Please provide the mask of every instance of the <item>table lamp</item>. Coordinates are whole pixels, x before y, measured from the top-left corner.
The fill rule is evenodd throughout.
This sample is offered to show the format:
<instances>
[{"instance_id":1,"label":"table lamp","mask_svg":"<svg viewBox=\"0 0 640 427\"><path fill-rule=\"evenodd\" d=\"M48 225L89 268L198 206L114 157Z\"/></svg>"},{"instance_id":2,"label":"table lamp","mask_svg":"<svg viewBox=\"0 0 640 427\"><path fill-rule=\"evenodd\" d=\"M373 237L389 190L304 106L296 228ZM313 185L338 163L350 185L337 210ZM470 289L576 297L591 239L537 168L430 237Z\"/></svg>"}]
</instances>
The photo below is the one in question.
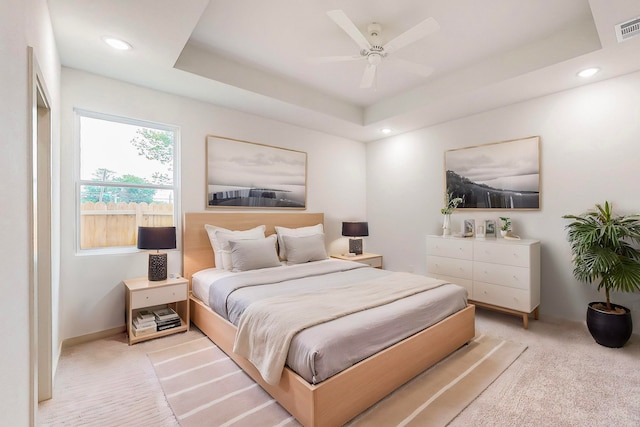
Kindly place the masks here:
<instances>
[{"instance_id":1,"label":"table lamp","mask_svg":"<svg viewBox=\"0 0 640 427\"><path fill-rule=\"evenodd\" d=\"M138 227L138 233L137 248L141 249L156 250L156 253L149 253L148 276L148 281L159 281L167 279L167 252L159 252L160 249L172 249L176 248L176 227Z\"/></svg>"},{"instance_id":2,"label":"table lamp","mask_svg":"<svg viewBox=\"0 0 640 427\"><path fill-rule=\"evenodd\" d=\"M360 256L363 252L363 244L361 238L353 238L356 237L369 236L368 229L368 222L342 222L342 235L351 237L349 240L349 252Z\"/></svg>"}]
</instances>

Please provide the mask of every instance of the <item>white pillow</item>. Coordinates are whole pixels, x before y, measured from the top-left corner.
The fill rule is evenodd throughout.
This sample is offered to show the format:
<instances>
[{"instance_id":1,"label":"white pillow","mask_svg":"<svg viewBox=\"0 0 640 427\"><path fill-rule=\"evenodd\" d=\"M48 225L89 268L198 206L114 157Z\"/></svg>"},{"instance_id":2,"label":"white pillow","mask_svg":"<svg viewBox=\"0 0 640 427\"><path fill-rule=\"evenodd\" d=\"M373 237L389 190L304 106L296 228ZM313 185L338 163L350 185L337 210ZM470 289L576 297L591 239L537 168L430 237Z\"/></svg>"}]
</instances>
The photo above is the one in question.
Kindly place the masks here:
<instances>
[{"instance_id":1,"label":"white pillow","mask_svg":"<svg viewBox=\"0 0 640 427\"><path fill-rule=\"evenodd\" d=\"M205 228L208 234L211 245L214 252L215 261L215 265L217 269L232 270L232 263L230 253L230 248L228 242L231 239L239 240L264 238L265 226L261 225L249 230L234 231L221 227L205 224Z\"/></svg>"},{"instance_id":2,"label":"white pillow","mask_svg":"<svg viewBox=\"0 0 640 427\"><path fill-rule=\"evenodd\" d=\"M316 224L318 225L296 228L294 229L285 227L275 226L275 229L278 237L279 251L279 255L282 260L287 260L288 258L286 251L286 246L283 239L284 236L299 236L297 237L309 236L317 234L322 234L324 239L323 224Z\"/></svg>"},{"instance_id":3,"label":"white pillow","mask_svg":"<svg viewBox=\"0 0 640 427\"><path fill-rule=\"evenodd\" d=\"M271 235L264 239L252 240L233 240L229 241L231 252L232 263L234 272L252 270L264 268L281 266L276 249L276 235Z\"/></svg>"},{"instance_id":4,"label":"white pillow","mask_svg":"<svg viewBox=\"0 0 640 427\"><path fill-rule=\"evenodd\" d=\"M328 258L325 246L324 234L315 234L307 236L283 236L284 246L285 246L289 264L296 264L322 260Z\"/></svg>"}]
</instances>

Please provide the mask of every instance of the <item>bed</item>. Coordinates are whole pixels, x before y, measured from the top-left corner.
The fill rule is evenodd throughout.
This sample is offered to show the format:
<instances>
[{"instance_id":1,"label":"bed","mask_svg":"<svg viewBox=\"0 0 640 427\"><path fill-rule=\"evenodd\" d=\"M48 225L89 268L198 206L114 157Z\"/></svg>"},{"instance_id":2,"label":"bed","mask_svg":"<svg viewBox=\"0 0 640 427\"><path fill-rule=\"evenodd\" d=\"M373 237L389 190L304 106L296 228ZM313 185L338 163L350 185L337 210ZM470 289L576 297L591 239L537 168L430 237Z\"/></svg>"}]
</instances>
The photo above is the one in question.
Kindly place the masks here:
<instances>
[{"instance_id":1,"label":"bed","mask_svg":"<svg viewBox=\"0 0 640 427\"><path fill-rule=\"evenodd\" d=\"M334 426L343 424L412 378L472 339L475 333L474 324L474 307L469 305L422 331L413 334L315 385L289 367L285 367L277 384L267 382L251 362L233 352L237 329L234 324L215 312L202 300L191 294L190 299L191 321L207 335L247 373L305 426ZM324 216L320 213L187 213L184 218L183 251L183 274L192 284L192 278L195 273L214 267L214 256L204 224L212 224L232 230L247 230L260 225L266 225L266 235L273 234L276 226L295 228L323 224Z\"/></svg>"}]
</instances>

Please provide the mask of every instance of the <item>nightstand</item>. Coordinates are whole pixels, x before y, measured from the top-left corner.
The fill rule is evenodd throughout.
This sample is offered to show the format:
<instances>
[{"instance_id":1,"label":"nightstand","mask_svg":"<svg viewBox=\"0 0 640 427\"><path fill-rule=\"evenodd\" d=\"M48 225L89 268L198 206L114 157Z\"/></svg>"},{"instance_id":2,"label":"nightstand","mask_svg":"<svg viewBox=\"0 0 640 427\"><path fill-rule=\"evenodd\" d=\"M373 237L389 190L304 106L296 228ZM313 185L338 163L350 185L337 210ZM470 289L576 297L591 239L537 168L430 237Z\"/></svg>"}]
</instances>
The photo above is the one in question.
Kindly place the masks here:
<instances>
[{"instance_id":1,"label":"nightstand","mask_svg":"<svg viewBox=\"0 0 640 427\"><path fill-rule=\"evenodd\" d=\"M189 330L189 321L188 280L184 278L171 278L161 281L150 281L145 277L124 280L127 331L129 345L155 338ZM154 309L167 306L175 310L180 317L181 322L180 326L165 330L151 332L135 336L132 322L140 309Z\"/></svg>"},{"instance_id":2,"label":"nightstand","mask_svg":"<svg viewBox=\"0 0 640 427\"><path fill-rule=\"evenodd\" d=\"M351 256L343 255L331 255L332 258L340 259L345 260L357 262L369 265L376 268L382 269L382 262L383 258L382 255L369 253L364 253L360 255Z\"/></svg>"}]
</instances>

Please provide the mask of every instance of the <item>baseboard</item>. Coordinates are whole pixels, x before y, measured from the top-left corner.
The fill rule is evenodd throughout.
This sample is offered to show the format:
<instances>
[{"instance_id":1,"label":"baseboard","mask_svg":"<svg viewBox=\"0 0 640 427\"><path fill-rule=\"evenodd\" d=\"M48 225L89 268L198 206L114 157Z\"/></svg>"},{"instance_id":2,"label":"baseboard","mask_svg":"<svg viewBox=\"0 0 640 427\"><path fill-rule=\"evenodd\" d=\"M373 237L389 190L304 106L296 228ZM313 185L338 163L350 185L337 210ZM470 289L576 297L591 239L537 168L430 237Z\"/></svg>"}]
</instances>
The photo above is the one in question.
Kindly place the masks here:
<instances>
[{"instance_id":1,"label":"baseboard","mask_svg":"<svg viewBox=\"0 0 640 427\"><path fill-rule=\"evenodd\" d=\"M62 349L64 349L79 344L97 340L110 337L126 331L126 326L122 324L122 326L89 334L70 338L63 341L62 345Z\"/></svg>"}]
</instances>

